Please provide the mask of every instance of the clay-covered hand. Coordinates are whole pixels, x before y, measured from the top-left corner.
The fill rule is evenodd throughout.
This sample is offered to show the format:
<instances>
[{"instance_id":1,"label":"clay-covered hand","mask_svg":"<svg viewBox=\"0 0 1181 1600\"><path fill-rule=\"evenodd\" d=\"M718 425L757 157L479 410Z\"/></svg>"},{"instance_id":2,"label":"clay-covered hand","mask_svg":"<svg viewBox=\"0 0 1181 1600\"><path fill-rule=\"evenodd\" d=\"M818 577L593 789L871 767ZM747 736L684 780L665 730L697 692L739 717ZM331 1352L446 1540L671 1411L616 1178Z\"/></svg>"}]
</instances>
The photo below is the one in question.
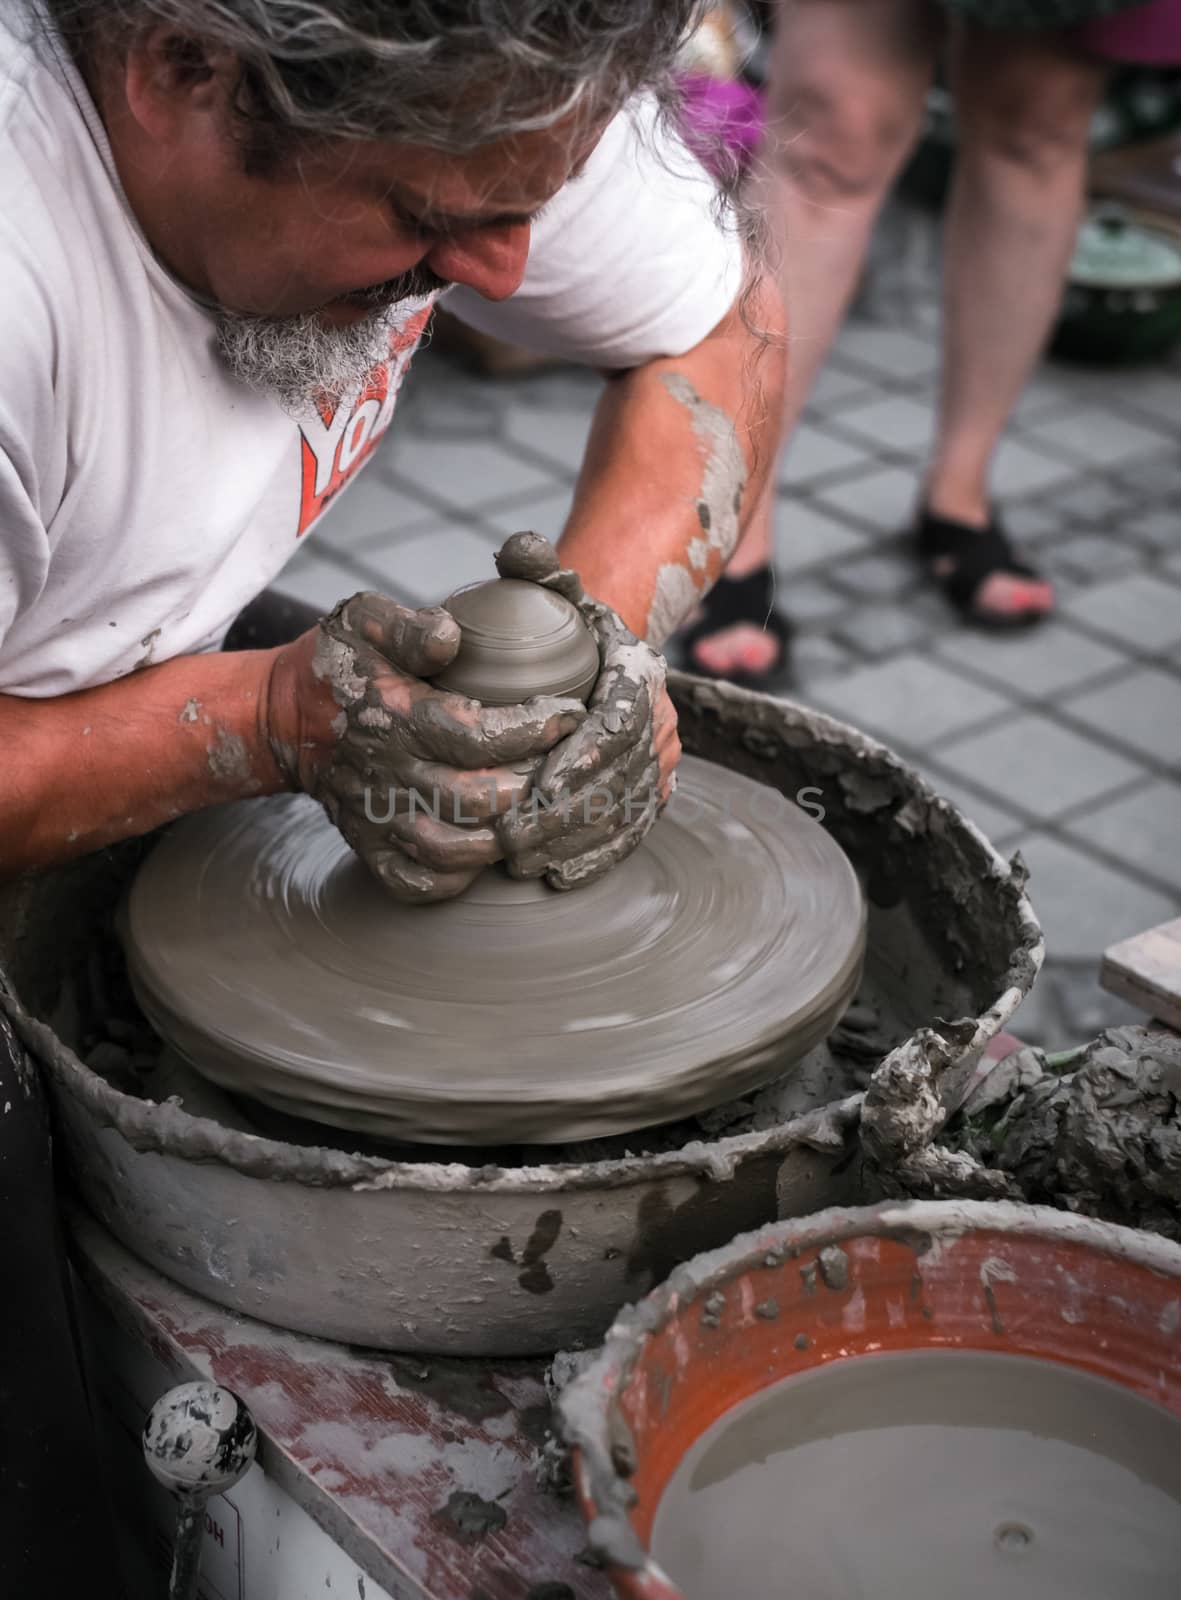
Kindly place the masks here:
<instances>
[{"instance_id":1,"label":"clay-covered hand","mask_svg":"<svg viewBox=\"0 0 1181 1600\"><path fill-rule=\"evenodd\" d=\"M676 714L666 690L664 657L634 635L613 610L585 594L576 572L563 568L551 543L534 533L517 533L505 542L495 560L500 577L534 581L559 593L576 605L598 642L602 670L589 698L589 714L581 726L558 745L541 765L531 803L517 808L497 824L509 871L516 877L543 877L555 889L574 889L603 875L639 845L671 796L680 752Z\"/></svg>"},{"instance_id":2,"label":"clay-covered hand","mask_svg":"<svg viewBox=\"0 0 1181 1600\"><path fill-rule=\"evenodd\" d=\"M461 641L459 626L442 607L413 611L378 593L360 593L341 603L320 624L274 654L266 700L266 731L275 759L288 782L319 799L344 836L390 893L403 900L433 901L460 893L484 867L504 855L495 820L530 792L546 756L587 719L586 709L575 699L539 696L521 706L487 707L424 682L451 662Z\"/></svg>"}]
</instances>

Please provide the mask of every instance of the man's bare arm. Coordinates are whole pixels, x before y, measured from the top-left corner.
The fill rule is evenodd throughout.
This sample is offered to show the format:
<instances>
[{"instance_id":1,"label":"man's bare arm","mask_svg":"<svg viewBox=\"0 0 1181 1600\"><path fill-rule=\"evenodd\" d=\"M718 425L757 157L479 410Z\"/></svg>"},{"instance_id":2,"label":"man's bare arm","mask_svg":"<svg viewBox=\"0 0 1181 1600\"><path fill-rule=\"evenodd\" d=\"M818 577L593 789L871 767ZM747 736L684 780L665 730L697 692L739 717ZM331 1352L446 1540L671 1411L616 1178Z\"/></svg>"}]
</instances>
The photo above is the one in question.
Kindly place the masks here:
<instances>
[{"instance_id":1,"label":"man's bare arm","mask_svg":"<svg viewBox=\"0 0 1181 1600\"><path fill-rule=\"evenodd\" d=\"M616 610L635 633L659 649L718 578L758 502L763 483L774 462L778 448L785 369L784 311L774 284L761 279L747 297L744 316L737 305L701 343L682 357L658 360L610 379L597 410L571 515L559 546L563 561L578 570L587 590ZM766 336L750 332L749 321Z\"/></svg>"},{"instance_id":2,"label":"man's bare arm","mask_svg":"<svg viewBox=\"0 0 1181 1600\"><path fill-rule=\"evenodd\" d=\"M53 699L0 698L0 861L0 876L84 853L212 804L289 789L314 795L385 887L400 899L430 900L458 892L504 851L494 823L501 809L530 790L533 769L587 717L581 702L540 695L521 707L487 707L434 687L429 680L453 659L461 638L455 621L439 607L416 612L378 594L362 593L343 601L324 621L278 649L180 658L107 685ZM440 799L438 817L418 811L385 815L386 799L413 789ZM370 787L376 791L381 821L367 807ZM458 826L451 817L475 819L476 826Z\"/></svg>"},{"instance_id":3,"label":"man's bare arm","mask_svg":"<svg viewBox=\"0 0 1181 1600\"><path fill-rule=\"evenodd\" d=\"M143 833L185 812L243 796L272 793L288 786L265 737L265 691L274 651L253 651L178 658L102 686L51 699L0 696L0 876L80 855L122 838Z\"/></svg>"}]
</instances>

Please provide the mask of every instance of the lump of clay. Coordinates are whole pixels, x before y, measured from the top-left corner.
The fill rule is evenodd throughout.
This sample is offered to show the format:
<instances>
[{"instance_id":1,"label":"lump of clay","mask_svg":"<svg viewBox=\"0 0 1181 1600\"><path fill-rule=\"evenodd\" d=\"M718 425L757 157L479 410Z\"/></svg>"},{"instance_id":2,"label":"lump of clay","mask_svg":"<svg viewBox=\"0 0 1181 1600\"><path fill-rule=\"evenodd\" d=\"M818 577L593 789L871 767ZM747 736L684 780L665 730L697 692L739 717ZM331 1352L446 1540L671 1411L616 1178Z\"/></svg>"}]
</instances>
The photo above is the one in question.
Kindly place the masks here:
<instances>
[{"instance_id":1,"label":"lump of clay","mask_svg":"<svg viewBox=\"0 0 1181 1600\"><path fill-rule=\"evenodd\" d=\"M1002 1197L1049 1205L1156 1232L1181 1242L1181 1040L1171 1033L1129 1026L1107 1030L1084 1048L1054 1056L1032 1047L1017 1051L990 1071L953 1118L923 1114L938 1103L933 1074L901 1074L903 1047L891 1054L874 1074L862 1119L862 1141L872 1175L885 1193L899 1198Z\"/></svg>"},{"instance_id":2,"label":"lump of clay","mask_svg":"<svg viewBox=\"0 0 1181 1600\"><path fill-rule=\"evenodd\" d=\"M436 686L493 705L518 704L535 695L567 695L586 700L600 672L599 647L575 606L559 594L535 583L516 579L497 579L460 588L447 599L445 607L462 627L462 641L455 659L434 681Z\"/></svg>"}]
</instances>

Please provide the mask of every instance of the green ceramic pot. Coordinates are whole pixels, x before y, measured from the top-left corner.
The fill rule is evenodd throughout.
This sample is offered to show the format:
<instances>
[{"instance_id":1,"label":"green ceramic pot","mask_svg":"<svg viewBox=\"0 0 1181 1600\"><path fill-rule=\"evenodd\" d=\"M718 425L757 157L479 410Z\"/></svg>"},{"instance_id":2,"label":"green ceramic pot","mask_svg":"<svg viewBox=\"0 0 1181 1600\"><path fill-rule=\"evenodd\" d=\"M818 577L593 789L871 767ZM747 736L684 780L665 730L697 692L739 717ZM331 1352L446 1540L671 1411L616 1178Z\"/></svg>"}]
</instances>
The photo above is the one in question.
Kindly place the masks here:
<instances>
[{"instance_id":1,"label":"green ceramic pot","mask_svg":"<svg viewBox=\"0 0 1181 1600\"><path fill-rule=\"evenodd\" d=\"M1107 206L1093 210L1081 227L1059 319L1051 345L1051 353L1063 359L1099 363L1132 363L1159 359L1181 340L1181 238L1172 232L1129 219L1119 208Z\"/></svg>"}]
</instances>

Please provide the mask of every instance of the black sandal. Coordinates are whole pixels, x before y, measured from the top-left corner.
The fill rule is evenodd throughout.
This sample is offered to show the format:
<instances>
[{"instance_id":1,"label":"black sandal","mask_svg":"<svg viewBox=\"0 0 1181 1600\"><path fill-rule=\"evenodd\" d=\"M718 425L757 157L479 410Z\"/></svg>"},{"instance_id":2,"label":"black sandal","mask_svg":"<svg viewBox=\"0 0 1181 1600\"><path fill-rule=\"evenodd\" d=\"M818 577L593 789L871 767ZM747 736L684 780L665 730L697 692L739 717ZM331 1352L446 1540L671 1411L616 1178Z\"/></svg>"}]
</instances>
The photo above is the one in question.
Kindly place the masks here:
<instances>
[{"instance_id":1,"label":"black sandal","mask_svg":"<svg viewBox=\"0 0 1181 1600\"><path fill-rule=\"evenodd\" d=\"M1050 615L1047 611L1030 610L1009 615L977 611L974 603L984 582L997 572L1025 579L1040 580L1041 575L1018 557L999 520L994 516L985 530L923 510L919 515L915 530L916 551L930 576L962 617L977 626L1000 631L1026 628ZM933 570L940 559L955 562L951 571L941 575Z\"/></svg>"},{"instance_id":2,"label":"black sandal","mask_svg":"<svg viewBox=\"0 0 1181 1600\"><path fill-rule=\"evenodd\" d=\"M726 680L744 688L766 691L785 684L789 673L788 660L792 629L789 620L774 604L775 580L771 567L764 565L739 578L722 576L700 603L702 616L681 632L680 639L684 652L687 670L711 678L720 676L701 664L693 654L695 646L704 639L738 623L749 623L774 637L779 647L778 659L762 673L740 670L724 675Z\"/></svg>"}]
</instances>

